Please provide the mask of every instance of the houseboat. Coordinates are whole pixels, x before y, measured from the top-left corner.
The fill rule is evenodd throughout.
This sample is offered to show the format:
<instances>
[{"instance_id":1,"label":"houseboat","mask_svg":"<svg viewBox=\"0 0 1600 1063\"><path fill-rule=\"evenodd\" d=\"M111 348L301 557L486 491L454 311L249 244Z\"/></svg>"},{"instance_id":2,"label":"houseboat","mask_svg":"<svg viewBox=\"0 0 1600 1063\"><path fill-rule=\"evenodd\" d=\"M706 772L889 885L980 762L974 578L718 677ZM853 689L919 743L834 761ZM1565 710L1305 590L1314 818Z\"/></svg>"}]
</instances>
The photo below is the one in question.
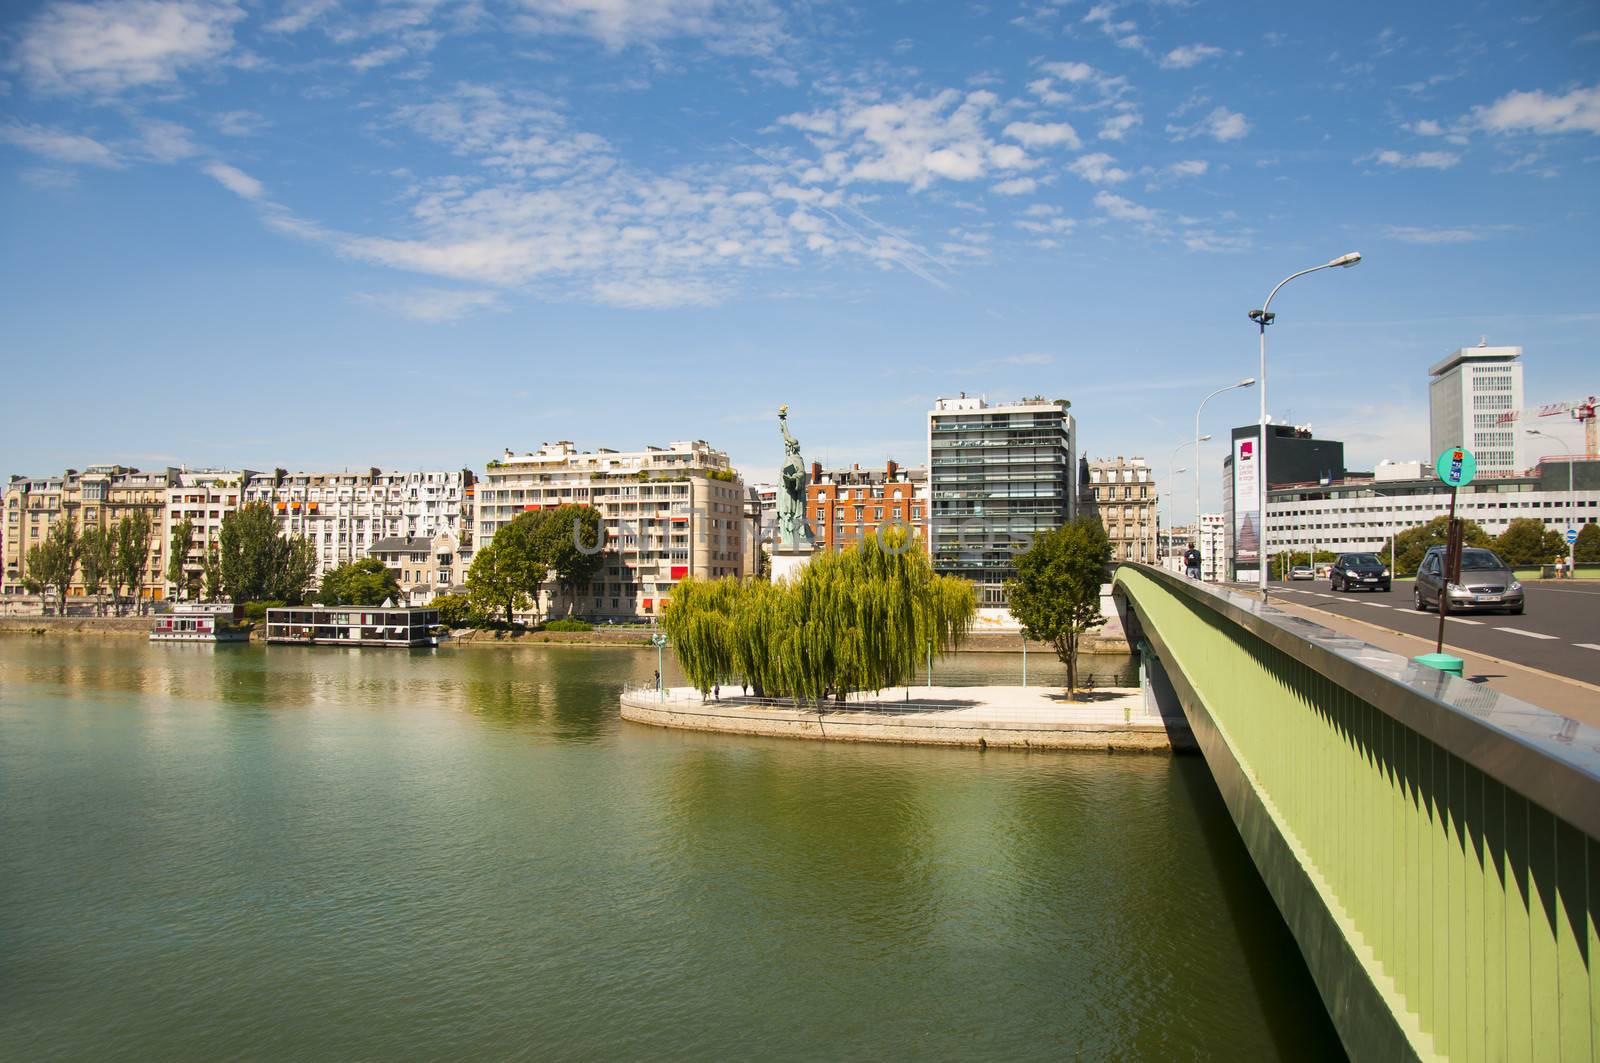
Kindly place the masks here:
<instances>
[{"instance_id":1,"label":"houseboat","mask_svg":"<svg viewBox=\"0 0 1600 1063\"><path fill-rule=\"evenodd\" d=\"M250 628L241 623L243 619L243 607L225 603L206 605L187 605L156 617L149 638L157 642L193 642L210 643L243 642L250 638Z\"/></svg>"},{"instance_id":2,"label":"houseboat","mask_svg":"<svg viewBox=\"0 0 1600 1063\"><path fill-rule=\"evenodd\" d=\"M306 606L274 608L267 610L266 642L314 645L417 647L436 646L438 641L432 630L439 625L439 612L436 608L395 606L387 603L382 606Z\"/></svg>"}]
</instances>

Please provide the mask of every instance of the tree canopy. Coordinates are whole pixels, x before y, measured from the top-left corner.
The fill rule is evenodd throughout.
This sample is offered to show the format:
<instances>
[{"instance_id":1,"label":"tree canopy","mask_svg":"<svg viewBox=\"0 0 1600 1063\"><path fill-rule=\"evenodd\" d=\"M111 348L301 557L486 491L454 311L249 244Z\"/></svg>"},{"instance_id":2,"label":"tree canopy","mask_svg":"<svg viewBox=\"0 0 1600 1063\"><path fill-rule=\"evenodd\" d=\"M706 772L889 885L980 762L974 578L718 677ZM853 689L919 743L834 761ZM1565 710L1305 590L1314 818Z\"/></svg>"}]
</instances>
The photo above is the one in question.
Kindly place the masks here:
<instances>
[{"instance_id":1,"label":"tree canopy","mask_svg":"<svg viewBox=\"0 0 1600 1063\"><path fill-rule=\"evenodd\" d=\"M116 564L117 532L113 525L96 523L86 528L79 538L79 561L80 577L86 595L93 596L99 595L110 581L113 597L116 592L115 572Z\"/></svg>"},{"instance_id":2,"label":"tree canopy","mask_svg":"<svg viewBox=\"0 0 1600 1063\"><path fill-rule=\"evenodd\" d=\"M1050 643L1067 669L1068 696L1077 691L1077 658L1081 636L1106 622L1100 611L1101 590L1113 552L1100 521L1087 515L1036 537L1031 547L1014 558L1018 576L1005 584L1011 612L1022 625L1025 637Z\"/></svg>"},{"instance_id":3,"label":"tree canopy","mask_svg":"<svg viewBox=\"0 0 1600 1063\"><path fill-rule=\"evenodd\" d=\"M492 541L479 549L467 574L468 595L478 609L488 615L503 613L507 625L513 624L515 610L527 608L546 576L547 567L540 558L535 540L539 516L533 512L524 512L496 531Z\"/></svg>"},{"instance_id":4,"label":"tree canopy","mask_svg":"<svg viewBox=\"0 0 1600 1063\"><path fill-rule=\"evenodd\" d=\"M1405 574L1415 574L1428 548L1435 546L1445 546L1447 542L1449 517L1439 516L1418 527L1408 529L1395 536L1394 545L1396 575ZM1463 519L1463 546L1493 548L1494 542L1477 522Z\"/></svg>"},{"instance_id":5,"label":"tree canopy","mask_svg":"<svg viewBox=\"0 0 1600 1063\"><path fill-rule=\"evenodd\" d=\"M34 593L40 593L48 586L57 590L57 607L60 614L65 615L67 594L79 561L80 539L70 517L64 516L51 525L44 541L30 547L26 557L26 586Z\"/></svg>"},{"instance_id":6,"label":"tree canopy","mask_svg":"<svg viewBox=\"0 0 1600 1063\"><path fill-rule=\"evenodd\" d=\"M1494 543L1496 551L1509 566L1540 565L1550 563L1556 556L1565 557L1569 549L1561 533L1548 527L1540 520L1533 518L1518 518L1511 521Z\"/></svg>"},{"instance_id":7,"label":"tree canopy","mask_svg":"<svg viewBox=\"0 0 1600 1063\"><path fill-rule=\"evenodd\" d=\"M578 588L588 583L604 562L604 552L593 547L605 545L603 522L597 509L588 505L566 504L552 509L525 515L531 517L531 538L537 559L547 568L546 578L553 577L568 600L568 610Z\"/></svg>"},{"instance_id":8,"label":"tree canopy","mask_svg":"<svg viewBox=\"0 0 1600 1063\"><path fill-rule=\"evenodd\" d=\"M662 626L689 681L703 693L722 683L750 683L758 695L816 701L830 694L842 699L851 692L898 686L910 680L929 651L941 656L953 650L967 634L976 612L975 588L966 580L935 574L925 552L905 528L887 528L844 551L818 552L795 578L778 583L729 577L715 580L689 579L678 583L662 613Z\"/></svg>"},{"instance_id":9,"label":"tree canopy","mask_svg":"<svg viewBox=\"0 0 1600 1063\"><path fill-rule=\"evenodd\" d=\"M399 601L400 587L394 572L376 558L365 558L338 566L324 575L318 595L318 601L324 605L377 606L388 600Z\"/></svg>"},{"instance_id":10,"label":"tree canopy","mask_svg":"<svg viewBox=\"0 0 1600 1063\"><path fill-rule=\"evenodd\" d=\"M191 591L189 574L186 567L187 557L193 546L194 528L192 520L186 517L174 527L171 538L166 576L167 581L175 587L179 596L187 596Z\"/></svg>"},{"instance_id":11,"label":"tree canopy","mask_svg":"<svg viewBox=\"0 0 1600 1063\"><path fill-rule=\"evenodd\" d=\"M116 546L113 585L114 593L126 587L131 598L139 601L145 583L150 546L154 533L154 522L150 513L141 509L124 516L115 526L115 540Z\"/></svg>"},{"instance_id":12,"label":"tree canopy","mask_svg":"<svg viewBox=\"0 0 1600 1063\"><path fill-rule=\"evenodd\" d=\"M276 520L266 504L252 503L225 515L219 534L218 574L223 592L236 603L272 600L298 605L302 600L316 568L314 549L303 536L287 537L280 534Z\"/></svg>"},{"instance_id":13,"label":"tree canopy","mask_svg":"<svg viewBox=\"0 0 1600 1063\"><path fill-rule=\"evenodd\" d=\"M1577 562L1600 562L1600 524L1591 523L1584 526L1580 531L1575 546L1574 558Z\"/></svg>"}]
</instances>

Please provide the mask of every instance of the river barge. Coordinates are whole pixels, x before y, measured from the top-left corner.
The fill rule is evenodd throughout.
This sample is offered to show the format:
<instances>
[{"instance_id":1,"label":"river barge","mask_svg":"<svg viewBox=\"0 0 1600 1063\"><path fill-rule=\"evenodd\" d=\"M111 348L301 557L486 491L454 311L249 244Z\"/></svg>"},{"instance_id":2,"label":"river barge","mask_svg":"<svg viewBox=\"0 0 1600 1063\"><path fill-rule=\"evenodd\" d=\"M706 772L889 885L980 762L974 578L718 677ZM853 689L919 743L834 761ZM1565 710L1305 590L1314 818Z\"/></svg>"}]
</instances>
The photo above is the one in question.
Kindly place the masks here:
<instances>
[{"instance_id":1,"label":"river barge","mask_svg":"<svg viewBox=\"0 0 1600 1063\"><path fill-rule=\"evenodd\" d=\"M243 608L229 604L186 606L156 617L148 639L153 642L221 643L244 642L250 638L250 628L243 624Z\"/></svg>"},{"instance_id":2,"label":"river barge","mask_svg":"<svg viewBox=\"0 0 1600 1063\"><path fill-rule=\"evenodd\" d=\"M434 630L439 624L439 612L435 608L386 606L304 606L267 609L266 642L276 644L404 647L425 647L439 644Z\"/></svg>"}]
</instances>

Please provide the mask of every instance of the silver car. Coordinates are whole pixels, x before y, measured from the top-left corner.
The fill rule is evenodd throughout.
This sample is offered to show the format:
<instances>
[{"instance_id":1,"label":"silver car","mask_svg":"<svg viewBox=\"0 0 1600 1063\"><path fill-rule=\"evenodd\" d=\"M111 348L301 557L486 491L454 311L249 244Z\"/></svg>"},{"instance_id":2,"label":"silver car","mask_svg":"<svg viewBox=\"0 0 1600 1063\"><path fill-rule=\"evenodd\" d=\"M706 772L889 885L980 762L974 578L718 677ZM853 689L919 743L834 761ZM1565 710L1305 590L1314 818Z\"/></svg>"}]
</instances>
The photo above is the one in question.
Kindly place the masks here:
<instances>
[{"instance_id":1,"label":"silver car","mask_svg":"<svg viewBox=\"0 0 1600 1063\"><path fill-rule=\"evenodd\" d=\"M1525 607L1525 594L1522 586L1514 577L1511 569L1491 549L1464 547L1462 551L1460 581L1449 588L1449 612L1502 610L1513 615L1523 614ZM1414 603L1418 610L1437 609L1443 584L1444 546L1435 546L1428 549L1419 568L1414 587Z\"/></svg>"}]
</instances>

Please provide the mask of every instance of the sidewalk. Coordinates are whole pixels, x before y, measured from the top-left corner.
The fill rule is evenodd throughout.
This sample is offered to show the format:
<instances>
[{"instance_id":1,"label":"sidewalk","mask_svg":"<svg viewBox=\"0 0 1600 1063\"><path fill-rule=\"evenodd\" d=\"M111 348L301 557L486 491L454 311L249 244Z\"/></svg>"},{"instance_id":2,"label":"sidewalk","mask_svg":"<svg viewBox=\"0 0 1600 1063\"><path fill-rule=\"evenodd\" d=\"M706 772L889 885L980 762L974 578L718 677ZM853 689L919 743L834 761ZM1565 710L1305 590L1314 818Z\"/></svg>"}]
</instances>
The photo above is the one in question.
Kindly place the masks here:
<instances>
[{"instance_id":1,"label":"sidewalk","mask_svg":"<svg viewBox=\"0 0 1600 1063\"><path fill-rule=\"evenodd\" d=\"M1464 659L1464 678L1497 691L1590 725L1600 726L1600 689L1590 684L1519 665L1502 659L1452 648L1449 652ZM1358 638L1381 649L1410 658L1433 652L1433 640L1400 632L1371 623L1280 599L1273 600L1273 608L1311 621L1338 633Z\"/></svg>"}]
</instances>

